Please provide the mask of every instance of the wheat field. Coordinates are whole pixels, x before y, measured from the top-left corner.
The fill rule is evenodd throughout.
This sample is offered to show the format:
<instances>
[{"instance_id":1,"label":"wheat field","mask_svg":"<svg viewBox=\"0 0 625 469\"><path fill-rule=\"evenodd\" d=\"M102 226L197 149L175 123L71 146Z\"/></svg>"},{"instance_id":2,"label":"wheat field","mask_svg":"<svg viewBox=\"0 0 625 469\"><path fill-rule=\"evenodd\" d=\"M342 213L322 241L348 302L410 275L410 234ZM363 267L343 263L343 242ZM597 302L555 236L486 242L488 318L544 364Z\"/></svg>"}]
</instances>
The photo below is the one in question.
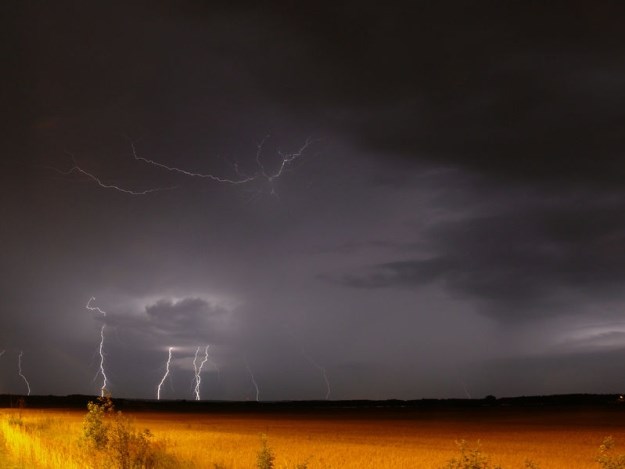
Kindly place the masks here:
<instances>
[{"instance_id":1,"label":"wheat field","mask_svg":"<svg viewBox=\"0 0 625 469\"><path fill-rule=\"evenodd\" d=\"M613 436L617 444L616 452L625 452L625 421L623 411L606 408L598 410L487 409L393 412L360 410L288 413L223 413L125 412L137 429L147 428L173 458L171 467L207 469L248 469L255 468L263 434L275 457L274 468L342 469L361 468L411 468L440 469L459 452L455 441L466 440L472 448L479 442L482 453L504 469L522 468L529 458L542 469L577 469L600 468L596 461L599 446L606 435ZM96 457L87 453L81 441L85 411L66 410L6 409L0 412L0 434L3 446L0 450L1 467L22 468L79 469L104 467Z\"/></svg>"}]
</instances>

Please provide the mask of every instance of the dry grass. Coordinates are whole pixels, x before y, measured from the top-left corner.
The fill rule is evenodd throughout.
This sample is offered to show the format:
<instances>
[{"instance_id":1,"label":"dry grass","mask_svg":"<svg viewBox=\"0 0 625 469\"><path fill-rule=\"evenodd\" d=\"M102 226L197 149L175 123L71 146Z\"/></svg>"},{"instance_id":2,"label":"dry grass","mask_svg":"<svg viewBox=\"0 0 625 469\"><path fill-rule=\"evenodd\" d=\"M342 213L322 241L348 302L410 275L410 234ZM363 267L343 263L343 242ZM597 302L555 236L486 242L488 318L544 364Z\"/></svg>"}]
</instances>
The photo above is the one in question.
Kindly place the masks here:
<instances>
[{"instance_id":1,"label":"dry grass","mask_svg":"<svg viewBox=\"0 0 625 469\"><path fill-rule=\"evenodd\" d=\"M157 441L167 441L167 451L177 457L179 467L245 469L254 468L262 434L267 435L268 443L276 455L275 468L295 468L298 463L308 462L308 469L391 468L395 469L410 468L438 469L458 453L455 441L463 439L473 443L480 439L482 451L506 469L522 468L527 458L539 463L541 469L585 469L599 467L595 462L599 445L605 436L612 435L625 453L625 421L622 410L568 411L478 409L461 411L411 411L406 415L387 413L351 412L314 414L189 414L128 412L138 429L149 428ZM64 411L6 410L0 414L0 432L4 437L9 454L24 467L62 469L93 467L78 442L82 433L82 420L86 412ZM8 423L16 420L20 411L22 424Z\"/></svg>"}]
</instances>

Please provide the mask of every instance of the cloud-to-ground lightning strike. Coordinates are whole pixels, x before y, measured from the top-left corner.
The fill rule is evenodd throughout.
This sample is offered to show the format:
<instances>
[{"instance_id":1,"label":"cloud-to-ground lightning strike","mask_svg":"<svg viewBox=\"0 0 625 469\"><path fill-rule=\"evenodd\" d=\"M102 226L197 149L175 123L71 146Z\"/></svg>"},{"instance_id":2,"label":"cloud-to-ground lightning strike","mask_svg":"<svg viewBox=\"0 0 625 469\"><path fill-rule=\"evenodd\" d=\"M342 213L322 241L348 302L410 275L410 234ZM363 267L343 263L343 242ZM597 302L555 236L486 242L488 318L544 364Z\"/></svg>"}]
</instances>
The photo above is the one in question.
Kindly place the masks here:
<instances>
[{"instance_id":1,"label":"cloud-to-ground lightning strike","mask_svg":"<svg viewBox=\"0 0 625 469\"><path fill-rule=\"evenodd\" d=\"M160 400L160 396L161 388L163 384L168 376L170 372L170 367L172 356L173 347L169 347L168 350L168 358L166 364L166 371L163 377L159 383L157 387L157 400Z\"/></svg>"},{"instance_id":2,"label":"cloud-to-ground lightning strike","mask_svg":"<svg viewBox=\"0 0 625 469\"><path fill-rule=\"evenodd\" d=\"M325 400L329 400L330 395L331 393L331 389L330 382L328 378L326 369L315 362L311 360L311 363L318 369L319 369L322 374L326 387L326 389Z\"/></svg>"},{"instance_id":3,"label":"cloud-to-ground lightning strike","mask_svg":"<svg viewBox=\"0 0 625 469\"><path fill-rule=\"evenodd\" d=\"M247 360L248 359L244 359L246 368L250 376L253 385L256 391L256 402L260 402L260 396L259 387L255 379L255 377Z\"/></svg>"},{"instance_id":4,"label":"cloud-to-ground lightning strike","mask_svg":"<svg viewBox=\"0 0 625 469\"><path fill-rule=\"evenodd\" d=\"M201 374L203 367L208 360L208 353L209 345L206 345L204 352L204 357L198 367L197 363L198 355L201 347L197 347L194 358L193 363L194 370L195 374L195 386L194 388L195 400L200 400L200 392L201 378Z\"/></svg>"},{"instance_id":5,"label":"cloud-to-ground lightning strike","mask_svg":"<svg viewBox=\"0 0 625 469\"><path fill-rule=\"evenodd\" d=\"M331 387L330 382L327 375L326 369L320 365L315 361L305 352L303 348L301 350L302 355L307 359L307 361L321 372L326 386L325 400L329 400L329 397L331 393Z\"/></svg>"},{"instance_id":6,"label":"cloud-to-ground lightning strike","mask_svg":"<svg viewBox=\"0 0 625 469\"><path fill-rule=\"evenodd\" d=\"M317 363L306 351L303 346L299 346L299 350L304 357L311 365L319 370L322 374L325 383L326 389L325 400L329 400L329 397L331 393L331 387L329 379L327 373L326 369ZM291 330L286 326L286 331L289 336L293 339L294 343L299 344L301 341L297 339Z\"/></svg>"},{"instance_id":7,"label":"cloud-to-ground lightning strike","mask_svg":"<svg viewBox=\"0 0 625 469\"><path fill-rule=\"evenodd\" d=\"M103 350L104 342L104 336L105 324L102 324L100 331L100 336L99 351L100 361L98 373L96 373L95 380L100 373L102 376L103 382L101 388L101 397L105 397L107 382L107 378L104 367L104 354ZM91 297L86 306L87 309L91 311L96 311L100 313L106 318L106 312L96 306L91 306L91 302L95 301L95 297Z\"/></svg>"},{"instance_id":8,"label":"cloud-to-ground lightning strike","mask_svg":"<svg viewBox=\"0 0 625 469\"><path fill-rule=\"evenodd\" d=\"M468 390L466 383L463 379L460 379L461 384L464 392L466 396L468 399L472 399L472 397Z\"/></svg>"},{"instance_id":9,"label":"cloud-to-ground lightning strike","mask_svg":"<svg viewBox=\"0 0 625 469\"><path fill-rule=\"evenodd\" d=\"M18 372L19 376L23 379L27 387L27 395L30 396L31 392L30 384L24 375L22 371L22 361L23 351L20 351L19 355L18 356Z\"/></svg>"}]
</instances>

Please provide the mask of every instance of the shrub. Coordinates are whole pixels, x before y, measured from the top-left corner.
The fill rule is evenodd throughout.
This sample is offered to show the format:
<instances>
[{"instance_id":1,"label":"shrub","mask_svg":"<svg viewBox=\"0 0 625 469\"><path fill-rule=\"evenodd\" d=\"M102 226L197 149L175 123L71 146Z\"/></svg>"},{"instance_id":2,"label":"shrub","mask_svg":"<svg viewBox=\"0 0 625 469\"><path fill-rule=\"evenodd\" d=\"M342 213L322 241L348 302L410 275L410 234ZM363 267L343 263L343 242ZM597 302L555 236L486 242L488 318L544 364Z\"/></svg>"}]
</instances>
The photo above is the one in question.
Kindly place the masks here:
<instances>
[{"instance_id":1,"label":"shrub","mask_svg":"<svg viewBox=\"0 0 625 469\"><path fill-rule=\"evenodd\" d=\"M456 441L456 443L460 451L460 456L456 458L452 458L445 467L445 469L504 469L498 465L492 465L489 458L481 452L479 440L474 448L469 449L466 440ZM530 460L526 460L523 466L527 469L540 469L537 464Z\"/></svg>"},{"instance_id":2,"label":"shrub","mask_svg":"<svg viewBox=\"0 0 625 469\"><path fill-rule=\"evenodd\" d=\"M174 467L175 459L166 453L164 444L153 441L151 432L147 429L140 432L135 430L130 420L119 411L115 411L114 406L110 397L100 397L96 403L88 402L88 412L84 419L83 426L83 438L92 449L101 455L106 462L107 467L114 467L118 469L153 469Z\"/></svg>"},{"instance_id":3,"label":"shrub","mask_svg":"<svg viewBox=\"0 0 625 469\"><path fill-rule=\"evenodd\" d=\"M111 423L110 422L114 415L114 407L110 397L107 396L103 397L99 397L97 403L91 402L87 403L88 412L83 421L83 435L86 441L96 449L101 450L105 449L108 442Z\"/></svg>"},{"instance_id":4,"label":"shrub","mask_svg":"<svg viewBox=\"0 0 625 469\"><path fill-rule=\"evenodd\" d=\"M602 469L625 469L625 455L621 454L619 455L615 455L611 454L611 450L614 448L615 442L613 438L610 436L605 438L599 448L599 455L596 460L598 462Z\"/></svg>"},{"instance_id":5,"label":"shrub","mask_svg":"<svg viewBox=\"0 0 625 469\"><path fill-rule=\"evenodd\" d=\"M460 451L460 456L450 460L445 467L445 469L503 469L499 466L492 466L488 457L487 457L481 453L479 441L473 449L469 449L466 440L456 441L456 443Z\"/></svg>"},{"instance_id":6,"label":"shrub","mask_svg":"<svg viewBox=\"0 0 625 469\"><path fill-rule=\"evenodd\" d=\"M266 435L261 435L261 448L257 454L257 469L273 469L275 456L272 449L268 447Z\"/></svg>"}]
</instances>

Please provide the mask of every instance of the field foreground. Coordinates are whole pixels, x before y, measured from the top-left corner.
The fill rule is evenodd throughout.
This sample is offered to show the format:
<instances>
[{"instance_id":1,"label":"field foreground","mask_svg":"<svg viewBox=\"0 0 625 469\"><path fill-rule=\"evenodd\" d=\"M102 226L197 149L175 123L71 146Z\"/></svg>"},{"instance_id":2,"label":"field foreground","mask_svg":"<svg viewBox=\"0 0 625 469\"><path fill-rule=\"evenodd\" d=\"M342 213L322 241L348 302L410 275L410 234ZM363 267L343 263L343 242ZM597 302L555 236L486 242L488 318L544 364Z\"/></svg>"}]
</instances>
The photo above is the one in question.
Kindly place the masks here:
<instances>
[{"instance_id":1,"label":"field foreground","mask_svg":"<svg viewBox=\"0 0 625 469\"><path fill-rule=\"evenodd\" d=\"M149 428L155 442L159 442L175 460L175 467L222 469L255 468L261 444L261 435L266 435L267 446L275 453L275 468L374 468L443 468L450 459L460 454L455 441L466 440L470 449L475 447L479 439L481 452L504 469L522 468L529 458L542 469L584 469L601 467L596 461L599 446L605 437L613 436L617 444L616 453L625 453L625 409L619 406L596 408L523 408L497 407L446 409L326 409L298 411L193 412L123 411L137 429ZM0 434L5 448L0 448L1 467L62 469L98 467L97 460L85 456L85 447L81 440L86 410L40 409L2 409L0 413Z\"/></svg>"}]
</instances>

